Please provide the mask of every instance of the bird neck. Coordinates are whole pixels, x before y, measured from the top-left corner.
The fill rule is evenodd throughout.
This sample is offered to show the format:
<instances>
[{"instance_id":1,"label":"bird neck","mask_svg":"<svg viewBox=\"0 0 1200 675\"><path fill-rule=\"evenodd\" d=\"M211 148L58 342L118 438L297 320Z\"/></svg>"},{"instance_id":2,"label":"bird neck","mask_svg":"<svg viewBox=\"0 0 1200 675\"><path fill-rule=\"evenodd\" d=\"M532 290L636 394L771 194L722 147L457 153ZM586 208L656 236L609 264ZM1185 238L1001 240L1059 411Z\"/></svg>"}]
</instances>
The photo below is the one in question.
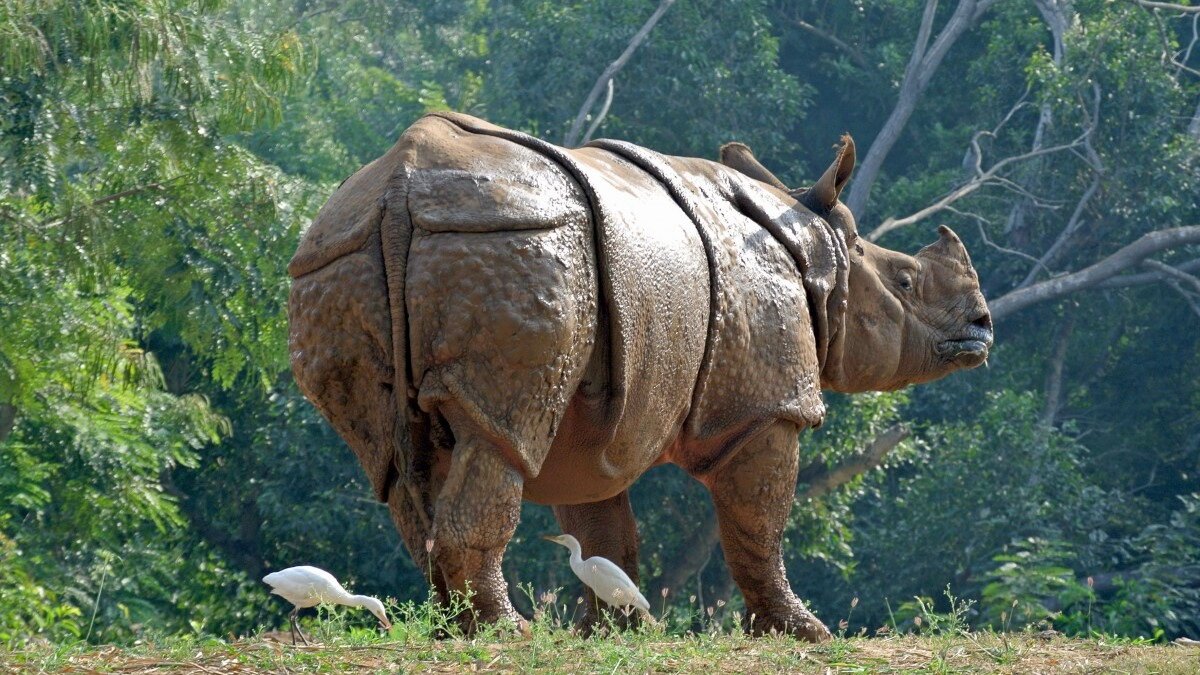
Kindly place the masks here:
<instances>
[{"instance_id":1,"label":"bird neck","mask_svg":"<svg viewBox=\"0 0 1200 675\"><path fill-rule=\"evenodd\" d=\"M580 544L575 539L568 539L565 543L570 552L570 559L571 563L582 563L582 553Z\"/></svg>"},{"instance_id":2,"label":"bird neck","mask_svg":"<svg viewBox=\"0 0 1200 675\"><path fill-rule=\"evenodd\" d=\"M350 606L367 607L367 603L374 599L369 596L361 595L351 595L347 593L347 597L345 599L343 604Z\"/></svg>"}]
</instances>

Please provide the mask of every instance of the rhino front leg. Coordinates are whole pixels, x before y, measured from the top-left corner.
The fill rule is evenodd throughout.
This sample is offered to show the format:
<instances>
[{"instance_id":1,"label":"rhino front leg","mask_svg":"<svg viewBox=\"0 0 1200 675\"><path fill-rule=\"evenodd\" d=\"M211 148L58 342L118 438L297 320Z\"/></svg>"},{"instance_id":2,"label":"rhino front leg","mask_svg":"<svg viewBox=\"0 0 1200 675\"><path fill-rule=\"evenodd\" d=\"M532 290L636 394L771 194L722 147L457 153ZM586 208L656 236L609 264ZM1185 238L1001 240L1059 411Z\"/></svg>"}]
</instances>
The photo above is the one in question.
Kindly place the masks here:
<instances>
[{"instance_id":1,"label":"rhino front leg","mask_svg":"<svg viewBox=\"0 0 1200 675\"><path fill-rule=\"evenodd\" d=\"M580 541L583 558L599 555L612 561L622 568L636 584L640 584L638 566L639 543L636 523L627 490L609 499L587 504L553 506L553 510L563 532L574 536ZM590 634L598 624L597 602L594 593L585 587L585 603L587 608L579 626L585 635ZM636 621L636 614L630 614L631 620Z\"/></svg>"},{"instance_id":2,"label":"rhino front leg","mask_svg":"<svg viewBox=\"0 0 1200 675\"><path fill-rule=\"evenodd\" d=\"M724 555L733 578L743 593L746 606L745 628L756 635L775 631L813 642L820 642L830 639L831 633L801 602L793 592L786 578L781 546L783 534L793 501L798 468L798 428L791 422L777 422L737 451L726 464L705 478L713 497Z\"/></svg>"},{"instance_id":3,"label":"rhino front leg","mask_svg":"<svg viewBox=\"0 0 1200 675\"><path fill-rule=\"evenodd\" d=\"M433 528L433 557L440 569L450 592L471 596L472 611L460 616L460 623L469 635L481 624L510 619L523 630L527 624L513 609L501 568L503 554L519 520L523 481L522 475L506 459L500 447L480 433L456 407L443 411L454 433L455 441L449 470L436 501Z\"/></svg>"}]
</instances>

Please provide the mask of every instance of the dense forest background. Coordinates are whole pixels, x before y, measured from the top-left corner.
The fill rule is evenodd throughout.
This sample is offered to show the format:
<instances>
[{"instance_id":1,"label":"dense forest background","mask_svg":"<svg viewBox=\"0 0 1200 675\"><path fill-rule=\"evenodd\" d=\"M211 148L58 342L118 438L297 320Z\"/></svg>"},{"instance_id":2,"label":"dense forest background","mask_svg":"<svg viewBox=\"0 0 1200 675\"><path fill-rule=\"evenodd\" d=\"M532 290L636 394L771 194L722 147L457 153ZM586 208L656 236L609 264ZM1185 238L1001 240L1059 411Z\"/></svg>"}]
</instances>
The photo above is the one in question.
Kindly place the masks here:
<instances>
[{"instance_id":1,"label":"dense forest background","mask_svg":"<svg viewBox=\"0 0 1200 675\"><path fill-rule=\"evenodd\" d=\"M1200 11L1191 5L1140 0L605 0L597 2L393 0L0 0L0 643L48 640L128 641L146 633L240 634L281 619L258 579L271 569L305 562L323 566L364 592L408 599L426 597L424 585L349 451L292 385L286 347L287 264L303 228L339 181L386 149L424 111L453 108L563 143L591 90L599 92L581 127L674 154L714 157L721 142L743 140L791 186L815 179L842 131L857 138L860 162L848 199L865 235L911 253L946 223L966 239L994 312L997 341L989 366L898 393L830 398L831 418L799 441L805 461L786 552L792 584L831 625L914 629L921 603L947 608L951 595L974 626L1050 625L1070 633L1200 637L1200 101ZM656 468L633 488L652 604L709 607L727 619L741 602L724 568L705 491L675 469ZM560 550L536 536L556 529L548 509L529 505L505 562L511 582L575 593ZM609 104L603 74L662 5L665 12L615 75Z\"/></svg>"}]
</instances>

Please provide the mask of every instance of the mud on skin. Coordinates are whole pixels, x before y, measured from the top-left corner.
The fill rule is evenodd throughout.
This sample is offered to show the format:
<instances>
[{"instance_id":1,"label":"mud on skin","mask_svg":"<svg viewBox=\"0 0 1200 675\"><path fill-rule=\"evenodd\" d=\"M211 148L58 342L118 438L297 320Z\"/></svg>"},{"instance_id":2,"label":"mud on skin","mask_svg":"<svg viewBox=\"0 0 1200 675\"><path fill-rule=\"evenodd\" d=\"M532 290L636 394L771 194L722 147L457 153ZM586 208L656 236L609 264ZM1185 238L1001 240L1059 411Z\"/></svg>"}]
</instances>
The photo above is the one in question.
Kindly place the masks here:
<instances>
[{"instance_id":1,"label":"mud on skin","mask_svg":"<svg viewBox=\"0 0 1200 675\"><path fill-rule=\"evenodd\" d=\"M712 493L727 561L754 617L748 631L779 630L813 642L828 639L829 631L798 601L783 572L781 540L795 487L799 432L824 420L822 389L850 392L895 389L982 364L992 344L991 320L967 251L955 233L940 227L938 240L911 257L861 240L849 210L839 201L856 159L848 136L822 178L809 188L789 190L740 143L721 148L721 161L663 156L644 148L607 140L573 151L458 113L433 113L413 124L389 151L347 180L323 207L291 262L290 351L296 382L358 456L379 499L387 502L406 546L442 599L471 587L475 611L460 618L468 632L480 621L517 620L499 566L524 499L552 505L563 530L581 541L584 556L603 555L637 579L638 537L626 490L649 466L672 461L704 483Z\"/></svg>"}]
</instances>

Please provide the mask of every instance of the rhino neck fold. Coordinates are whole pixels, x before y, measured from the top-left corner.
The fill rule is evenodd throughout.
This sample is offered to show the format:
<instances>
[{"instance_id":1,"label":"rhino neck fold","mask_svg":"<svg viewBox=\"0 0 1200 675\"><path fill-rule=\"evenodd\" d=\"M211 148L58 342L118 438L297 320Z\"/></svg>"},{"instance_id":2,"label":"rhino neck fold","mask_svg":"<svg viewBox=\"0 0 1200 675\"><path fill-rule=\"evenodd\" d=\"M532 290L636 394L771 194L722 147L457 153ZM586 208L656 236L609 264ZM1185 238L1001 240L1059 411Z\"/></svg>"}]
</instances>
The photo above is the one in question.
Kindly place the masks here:
<instances>
[{"instance_id":1,"label":"rhino neck fold","mask_svg":"<svg viewBox=\"0 0 1200 675\"><path fill-rule=\"evenodd\" d=\"M764 229L788 251L800 272L812 323L822 383L826 378L826 372L840 378L848 289L849 257L848 246L842 233L786 193L776 192L740 180L730 184L732 191L731 198L741 213Z\"/></svg>"},{"instance_id":2,"label":"rhino neck fold","mask_svg":"<svg viewBox=\"0 0 1200 675\"><path fill-rule=\"evenodd\" d=\"M703 395L710 371L713 365L713 355L719 335L718 327L721 290L723 286L711 232L704 225L704 219L700 212L705 206L697 202L682 185L683 180L676 171L667 164L662 155L627 142L602 139L592 142L589 146L606 150L622 157L647 173L664 186L671 197L692 222L701 241L708 264L709 286L709 316L704 353L693 390L693 411Z\"/></svg>"},{"instance_id":3,"label":"rhino neck fold","mask_svg":"<svg viewBox=\"0 0 1200 675\"><path fill-rule=\"evenodd\" d=\"M847 244L841 232L780 190L768 190L731 172L721 172L721 182L714 183L723 198L727 200L744 216L764 229L786 250L795 263L803 281L817 352L821 381L825 381L827 371L834 380L840 377L848 286L849 257ZM710 282L710 312L709 335L693 401L698 401L702 395L719 334L718 328L720 295L724 287L708 223L716 224L716 215L708 205L694 198L691 191L684 187L685 181L663 155L627 142L602 139L588 145L620 155L658 180L695 225L708 258Z\"/></svg>"}]
</instances>

